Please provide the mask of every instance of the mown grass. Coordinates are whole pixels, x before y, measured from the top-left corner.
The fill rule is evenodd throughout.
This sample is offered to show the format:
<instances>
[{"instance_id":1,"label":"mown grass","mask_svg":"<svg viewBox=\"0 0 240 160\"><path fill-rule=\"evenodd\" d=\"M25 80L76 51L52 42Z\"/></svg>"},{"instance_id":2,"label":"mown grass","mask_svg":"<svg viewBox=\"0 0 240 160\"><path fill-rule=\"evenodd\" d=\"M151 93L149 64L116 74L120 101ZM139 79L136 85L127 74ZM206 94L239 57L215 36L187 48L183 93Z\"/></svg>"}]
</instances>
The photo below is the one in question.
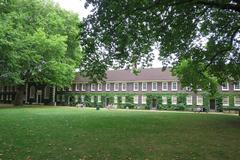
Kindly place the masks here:
<instances>
[{"instance_id":1,"label":"mown grass","mask_svg":"<svg viewBox=\"0 0 240 160\"><path fill-rule=\"evenodd\" d=\"M101 109L100 111L89 109L80 109L63 107L59 108L43 108L18 108L0 109L0 160L23 160L27 159L38 160L68 160L91 159L101 160L130 159L144 160L149 159L158 160L237 160L240 156L240 118L237 116L215 115L207 114L170 113L148 112L126 111L109 111Z\"/></svg>"}]
</instances>

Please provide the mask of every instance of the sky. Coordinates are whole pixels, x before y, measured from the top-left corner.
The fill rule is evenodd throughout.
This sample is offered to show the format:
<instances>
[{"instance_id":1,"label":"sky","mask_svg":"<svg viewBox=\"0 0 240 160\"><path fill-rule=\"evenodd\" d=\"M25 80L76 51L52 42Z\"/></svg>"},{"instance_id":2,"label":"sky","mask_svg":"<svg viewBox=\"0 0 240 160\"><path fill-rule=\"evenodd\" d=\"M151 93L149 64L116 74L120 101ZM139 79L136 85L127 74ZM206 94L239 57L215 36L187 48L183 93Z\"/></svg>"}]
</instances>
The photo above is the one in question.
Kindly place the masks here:
<instances>
[{"instance_id":1,"label":"sky","mask_svg":"<svg viewBox=\"0 0 240 160\"><path fill-rule=\"evenodd\" d=\"M52 0L54 1L58 3L59 3L60 6L65 9L76 13L79 15L80 19L83 19L81 18L87 17L88 14L90 14L90 10L84 8L85 0ZM158 61L158 56L159 52L156 50L154 50L155 59L154 60L152 64L152 67L157 68L155 67L160 67L162 66L159 60Z\"/></svg>"}]
</instances>

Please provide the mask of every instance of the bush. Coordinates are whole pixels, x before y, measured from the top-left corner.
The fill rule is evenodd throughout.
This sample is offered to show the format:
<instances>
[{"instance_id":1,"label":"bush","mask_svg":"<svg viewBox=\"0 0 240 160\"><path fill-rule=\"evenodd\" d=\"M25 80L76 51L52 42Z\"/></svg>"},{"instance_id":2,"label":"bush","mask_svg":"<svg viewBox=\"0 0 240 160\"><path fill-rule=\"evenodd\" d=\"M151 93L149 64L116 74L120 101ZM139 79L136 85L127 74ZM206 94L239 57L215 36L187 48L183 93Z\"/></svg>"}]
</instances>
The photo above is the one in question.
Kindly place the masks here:
<instances>
[{"instance_id":1,"label":"bush","mask_svg":"<svg viewBox=\"0 0 240 160\"><path fill-rule=\"evenodd\" d=\"M134 109L133 108L135 107L133 103L127 102L124 104L124 108Z\"/></svg>"},{"instance_id":2,"label":"bush","mask_svg":"<svg viewBox=\"0 0 240 160\"><path fill-rule=\"evenodd\" d=\"M181 103L177 104L175 107L174 105L174 110L178 110L182 111L186 109L186 108L185 104Z\"/></svg>"}]
</instances>

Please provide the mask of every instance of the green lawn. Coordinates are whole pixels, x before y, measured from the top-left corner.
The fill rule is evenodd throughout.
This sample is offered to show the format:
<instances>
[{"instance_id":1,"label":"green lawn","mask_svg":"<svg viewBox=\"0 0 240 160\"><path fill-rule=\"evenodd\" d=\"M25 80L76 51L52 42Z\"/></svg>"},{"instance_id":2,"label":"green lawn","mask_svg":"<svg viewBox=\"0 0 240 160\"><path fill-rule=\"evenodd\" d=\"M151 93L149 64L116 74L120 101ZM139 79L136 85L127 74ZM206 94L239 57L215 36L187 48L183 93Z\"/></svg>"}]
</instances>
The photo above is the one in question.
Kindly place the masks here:
<instances>
[{"instance_id":1,"label":"green lawn","mask_svg":"<svg viewBox=\"0 0 240 160\"><path fill-rule=\"evenodd\" d=\"M178 113L149 112L127 111L111 111L103 110L97 111L92 109L60 108L16 108L0 109L0 160L23 160L27 159L38 160L66 160L93 159L102 160L106 159L111 160L119 159L124 160L128 160L132 159L143 160L157 159L162 160L238 160L240 156L240 117L236 116L223 115Z\"/></svg>"}]
</instances>

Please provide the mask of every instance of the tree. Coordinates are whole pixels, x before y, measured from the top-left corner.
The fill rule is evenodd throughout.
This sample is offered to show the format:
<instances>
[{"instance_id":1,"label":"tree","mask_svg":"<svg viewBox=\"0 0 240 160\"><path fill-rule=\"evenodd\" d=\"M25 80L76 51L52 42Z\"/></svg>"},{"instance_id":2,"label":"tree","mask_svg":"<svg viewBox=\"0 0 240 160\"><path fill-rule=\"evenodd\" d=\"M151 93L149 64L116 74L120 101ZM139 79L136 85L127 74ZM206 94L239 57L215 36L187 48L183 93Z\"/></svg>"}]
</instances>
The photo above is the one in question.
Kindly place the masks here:
<instances>
[{"instance_id":1,"label":"tree","mask_svg":"<svg viewBox=\"0 0 240 160\"><path fill-rule=\"evenodd\" d=\"M81 38L81 42L86 53L84 58L83 69L88 76L95 76L95 78L101 78L103 72L93 72L100 69L105 70L108 66L125 67L132 67L139 65L146 66L154 58L152 52L155 47L160 51L160 59L163 63L164 67L171 66L174 74L178 76L184 86L191 86L195 92L199 87L211 91L213 94L216 90L216 85L228 80L234 81L240 79L240 13L240 2L236 0L135 0L113 1L103 0L87 0L85 7L92 6L92 12L84 21L84 31ZM89 62L94 63L97 68L93 66L86 66Z\"/></svg>"},{"instance_id":2,"label":"tree","mask_svg":"<svg viewBox=\"0 0 240 160\"><path fill-rule=\"evenodd\" d=\"M62 9L51 1L43 0L0 0L0 8L4 8L0 13L0 80L1 84L8 84L17 86L17 92L15 98L15 104L22 104L24 88L25 84L32 82L57 86L62 87L69 85L75 76L75 70L79 63L82 55L78 37L80 32L80 22L78 16Z\"/></svg>"}]
</instances>

